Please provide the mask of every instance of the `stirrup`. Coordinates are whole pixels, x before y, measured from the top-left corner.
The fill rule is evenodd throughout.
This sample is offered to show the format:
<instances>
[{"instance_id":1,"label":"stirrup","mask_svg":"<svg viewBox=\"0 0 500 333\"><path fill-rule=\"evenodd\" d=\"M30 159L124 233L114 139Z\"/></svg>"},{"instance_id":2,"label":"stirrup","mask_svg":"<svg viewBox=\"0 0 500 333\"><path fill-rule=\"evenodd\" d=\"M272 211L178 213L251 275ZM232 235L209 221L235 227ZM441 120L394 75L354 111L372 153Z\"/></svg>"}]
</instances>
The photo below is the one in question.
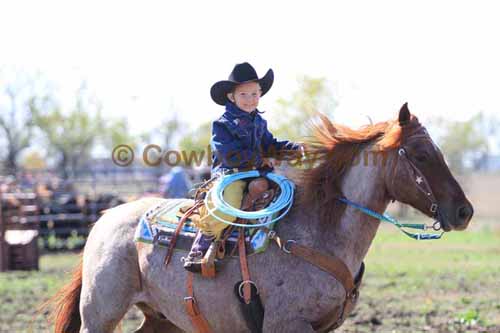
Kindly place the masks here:
<instances>
[{"instance_id":1,"label":"stirrup","mask_svg":"<svg viewBox=\"0 0 500 333\"><path fill-rule=\"evenodd\" d=\"M183 267L187 270L193 273L201 273L205 277L214 278L217 270L218 272L218 261L216 258L217 251L219 246L219 242L214 241L210 246L205 254L203 256L201 251L195 256L191 255L184 259L184 263Z\"/></svg>"},{"instance_id":2,"label":"stirrup","mask_svg":"<svg viewBox=\"0 0 500 333\"><path fill-rule=\"evenodd\" d=\"M201 271L201 261L198 262L185 260L183 266L187 271L194 273L200 273Z\"/></svg>"}]
</instances>

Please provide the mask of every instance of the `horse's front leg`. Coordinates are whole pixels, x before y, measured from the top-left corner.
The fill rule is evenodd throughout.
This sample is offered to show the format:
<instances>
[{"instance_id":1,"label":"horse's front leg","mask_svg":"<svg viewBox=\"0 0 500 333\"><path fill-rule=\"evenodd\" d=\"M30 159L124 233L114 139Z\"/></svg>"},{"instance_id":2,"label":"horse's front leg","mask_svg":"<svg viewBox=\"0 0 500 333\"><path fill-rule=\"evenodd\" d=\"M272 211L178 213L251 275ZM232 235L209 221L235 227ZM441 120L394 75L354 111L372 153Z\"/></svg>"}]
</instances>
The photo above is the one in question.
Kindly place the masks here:
<instances>
[{"instance_id":1,"label":"horse's front leg","mask_svg":"<svg viewBox=\"0 0 500 333\"><path fill-rule=\"evenodd\" d=\"M265 316L263 328L263 333L313 333L315 332L309 322L302 318L296 318L291 320L287 320L286 317L278 318L280 317L274 316Z\"/></svg>"}]
</instances>

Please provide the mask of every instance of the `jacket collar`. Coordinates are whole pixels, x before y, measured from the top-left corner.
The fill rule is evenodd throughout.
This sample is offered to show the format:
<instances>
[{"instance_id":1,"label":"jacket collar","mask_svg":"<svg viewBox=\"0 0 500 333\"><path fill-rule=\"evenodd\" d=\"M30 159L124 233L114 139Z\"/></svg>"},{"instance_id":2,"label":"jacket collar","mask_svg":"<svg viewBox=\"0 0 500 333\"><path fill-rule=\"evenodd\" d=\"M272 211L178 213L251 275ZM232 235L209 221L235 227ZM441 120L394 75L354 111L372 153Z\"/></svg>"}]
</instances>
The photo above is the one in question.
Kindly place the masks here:
<instances>
[{"instance_id":1,"label":"jacket collar","mask_svg":"<svg viewBox=\"0 0 500 333\"><path fill-rule=\"evenodd\" d=\"M240 118L248 118L252 120L254 119L256 114L260 112L256 109L250 113L244 111L237 107L234 103L230 102L227 102L225 106L226 110L226 112L233 116L233 117Z\"/></svg>"}]
</instances>

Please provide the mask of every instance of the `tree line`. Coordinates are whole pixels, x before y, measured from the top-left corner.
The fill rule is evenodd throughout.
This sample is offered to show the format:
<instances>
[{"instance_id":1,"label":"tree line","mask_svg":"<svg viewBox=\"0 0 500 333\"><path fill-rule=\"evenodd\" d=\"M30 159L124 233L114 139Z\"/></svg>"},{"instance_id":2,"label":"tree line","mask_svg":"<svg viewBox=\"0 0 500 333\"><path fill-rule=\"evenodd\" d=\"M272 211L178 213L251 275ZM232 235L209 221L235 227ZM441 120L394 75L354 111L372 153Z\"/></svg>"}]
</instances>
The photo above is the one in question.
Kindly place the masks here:
<instances>
[{"instance_id":1,"label":"tree line","mask_svg":"<svg viewBox=\"0 0 500 333\"><path fill-rule=\"evenodd\" d=\"M66 178L80 167L93 158L92 154L97 144L110 150L118 144L127 144L134 148L155 141L166 149L173 148L174 141L179 149L189 151L205 149L209 143L211 132L211 122L205 122L192 130L181 120L174 115L160 121L160 125L141 134L131 135L126 117L114 118L104 117L102 112L103 106L98 97L92 94L84 82L77 90L69 106L59 103L54 91L46 86L40 88L39 83L44 81L39 77L17 76L15 80L5 80L0 70L0 156L4 169L12 171L26 166L44 168L51 164ZM492 145L500 143L497 132L499 124L498 118L478 112L465 121L454 121L441 117L434 118L427 126L443 151L451 168L457 172L479 169L491 151ZM272 132L278 137L301 141L307 138L308 133L306 124L314 116L314 112L319 111L334 119L337 102L326 79L304 76L299 78L297 88L289 97L278 99L274 111L265 117L272 118L270 122ZM29 150L35 145L43 148L43 152Z\"/></svg>"}]
</instances>

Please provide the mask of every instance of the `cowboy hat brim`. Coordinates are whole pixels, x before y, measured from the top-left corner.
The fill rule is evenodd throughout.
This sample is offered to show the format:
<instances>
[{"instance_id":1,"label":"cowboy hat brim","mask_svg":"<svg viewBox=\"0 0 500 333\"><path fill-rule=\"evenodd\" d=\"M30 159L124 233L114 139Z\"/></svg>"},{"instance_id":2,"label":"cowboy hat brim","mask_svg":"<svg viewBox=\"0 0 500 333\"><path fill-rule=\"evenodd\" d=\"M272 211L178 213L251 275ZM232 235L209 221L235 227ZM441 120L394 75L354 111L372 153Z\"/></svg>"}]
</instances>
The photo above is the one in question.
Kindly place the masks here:
<instances>
[{"instance_id":1,"label":"cowboy hat brim","mask_svg":"<svg viewBox=\"0 0 500 333\"><path fill-rule=\"evenodd\" d=\"M241 82L226 80L220 81L215 83L211 88L210 92L211 96L215 103L221 105L225 105L228 101L227 94L232 91L234 87L240 84L251 82L255 82L259 83L262 92L260 96L264 96L270 89L273 83L274 79L274 74L272 69L269 69L263 77L259 79L255 79Z\"/></svg>"}]
</instances>

